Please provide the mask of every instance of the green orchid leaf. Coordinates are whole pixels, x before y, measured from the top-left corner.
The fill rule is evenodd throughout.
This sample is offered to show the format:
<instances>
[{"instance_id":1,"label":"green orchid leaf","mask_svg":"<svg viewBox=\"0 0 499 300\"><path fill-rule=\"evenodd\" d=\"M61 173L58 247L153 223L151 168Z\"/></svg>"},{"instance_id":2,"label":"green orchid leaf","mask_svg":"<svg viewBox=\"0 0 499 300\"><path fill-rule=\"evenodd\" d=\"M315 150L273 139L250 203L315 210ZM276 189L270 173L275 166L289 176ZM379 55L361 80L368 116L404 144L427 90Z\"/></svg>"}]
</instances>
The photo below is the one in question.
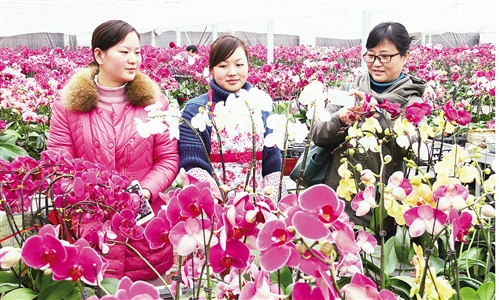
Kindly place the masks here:
<instances>
[{"instance_id":1,"label":"green orchid leaf","mask_svg":"<svg viewBox=\"0 0 499 300\"><path fill-rule=\"evenodd\" d=\"M0 271L0 285L4 283L11 283L15 284L18 283L16 276L11 272Z\"/></svg>"},{"instance_id":2,"label":"green orchid leaf","mask_svg":"<svg viewBox=\"0 0 499 300\"><path fill-rule=\"evenodd\" d=\"M2 135L0 135L0 142L3 144L15 144L19 137L20 137L18 133L12 130L4 130Z\"/></svg>"},{"instance_id":3,"label":"green orchid leaf","mask_svg":"<svg viewBox=\"0 0 499 300\"><path fill-rule=\"evenodd\" d=\"M8 283L2 283L4 284L0 284L0 294L2 294L18 288L19 288L18 284Z\"/></svg>"},{"instance_id":4,"label":"green orchid leaf","mask_svg":"<svg viewBox=\"0 0 499 300\"><path fill-rule=\"evenodd\" d=\"M0 159L10 161L14 159L19 156L28 156L28 152L27 152L22 148L18 146L11 144L2 144L0 147Z\"/></svg>"},{"instance_id":5,"label":"green orchid leaf","mask_svg":"<svg viewBox=\"0 0 499 300\"><path fill-rule=\"evenodd\" d=\"M75 288L75 283L71 281L67 280L64 280L60 281L55 281L54 283L47 286L42 289L39 294L39 299L52 300L56 300L65 299L67 295L71 294Z\"/></svg>"},{"instance_id":6,"label":"green orchid leaf","mask_svg":"<svg viewBox=\"0 0 499 300\"><path fill-rule=\"evenodd\" d=\"M411 250L410 238L407 230L403 230L403 227L397 225L397 229L395 237L395 250L397 257L398 260L405 263L408 262L410 250Z\"/></svg>"},{"instance_id":7,"label":"green orchid leaf","mask_svg":"<svg viewBox=\"0 0 499 300\"><path fill-rule=\"evenodd\" d=\"M399 261L398 261L395 249L395 237L391 237L385 244L384 250L385 254L384 259L384 273L388 275L394 272L396 268Z\"/></svg>"},{"instance_id":8,"label":"green orchid leaf","mask_svg":"<svg viewBox=\"0 0 499 300\"><path fill-rule=\"evenodd\" d=\"M38 296L33 290L26 288L18 288L6 294L2 297L2 300L17 300L21 299L25 300L29 300L37 298ZM44 299L42 298L38 298L39 299Z\"/></svg>"},{"instance_id":9,"label":"green orchid leaf","mask_svg":"<svg viewBox=\"0 0 499 300\"><path fill-rule=\"evenodd\" d=\"M405 299L410 300L410 294L411 288L415 285L413 281L413 278L406 276L396 276L398 277L393 277L389 279L388 286L392 289L396 290L398 295L399 295Z\"/></svg>"},{"instance_id":10,"label":"green orchid leaf","mask_svg":"<svg viewBox=\"0 0 499 300\"><path fill-rule=\"evenodd\" d=\"M481 300L490 300L494 299L495 291L495 283L493 282L488 282L486 283L485 283L478 288L477 293L480 299Z\"/></svg>"},{"instance_id":11,"label":"green orchid leaf","mask_svg":"<svg viewBox=\"0 0 499 300\"><path fill-rule=\"evenodd\" d=\"M284 290L285 288L293 283L293 280L291 272L289 268L290 267L285 266L280 269L279 275L280 277L280 284L282 289ZM272 278L273 283L277 283L278 281L278 272L274 272L270 274L271 280Z\"/></svg>"},{"instance_id":12,"label":"green orchid leaf","mask_svg":"<svg viewBox=\"0 0 499 300\"><path fill-rule=\"evenodd\" d=\"M108 292L113 295L116 293L117 286L119 282L119 280L114 278L105 278L101 281L100 286L101 286Z\"/></svg>"},{"instance_id":13,"label":"green orchid leaf","mask_svg":"<svg viewBox=\"0 0 499 300\"><path fill-rule=\"evenodd\" d=\"M478 298L476 291L469 287L465 287L460 290L460 296L462 300L477 300Z\"/></svg>"}]
</instances>

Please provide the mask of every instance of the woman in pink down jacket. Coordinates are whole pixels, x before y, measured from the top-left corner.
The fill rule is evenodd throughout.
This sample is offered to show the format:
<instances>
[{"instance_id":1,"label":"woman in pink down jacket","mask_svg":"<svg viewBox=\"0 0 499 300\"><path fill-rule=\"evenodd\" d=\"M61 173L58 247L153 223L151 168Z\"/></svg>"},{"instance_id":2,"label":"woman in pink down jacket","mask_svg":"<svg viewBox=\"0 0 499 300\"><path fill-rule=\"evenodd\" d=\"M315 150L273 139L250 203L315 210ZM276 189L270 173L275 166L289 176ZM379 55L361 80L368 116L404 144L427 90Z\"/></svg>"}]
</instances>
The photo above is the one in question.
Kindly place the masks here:
<instances>
[{"instance_id":1,"label":"woman in pink down jacket","mask_svg":"<svg viewBox=\"0 0 499 300\"><path fill-rule=\"evenodd\" d=\"M177 140L170 140L168 132L144 138L140 137L137 131L134 118L146 119L145 106L161 101L165 110L168 103L157 84L139 70L141 64L140 45L140 37L137 31L125 21L112 20L99 25L94 31L92 37L92 48L94 61L73 76L62 91L61 98L53 104L47 149L66 149L73 157L99 163L128 177L139 181L156 213L164 203L158 195L169 187L177 175L179 160ZM116 244L110 247L110 252L105 257L109 262L105 277L121 278L126 275L133 280L150 280L158 278L141 258L123 244ZM146 238L129 243L135 248L162 274L171 268L173 263L173 250L171 246L151 250Z\"/></svg>"}]
</instances>

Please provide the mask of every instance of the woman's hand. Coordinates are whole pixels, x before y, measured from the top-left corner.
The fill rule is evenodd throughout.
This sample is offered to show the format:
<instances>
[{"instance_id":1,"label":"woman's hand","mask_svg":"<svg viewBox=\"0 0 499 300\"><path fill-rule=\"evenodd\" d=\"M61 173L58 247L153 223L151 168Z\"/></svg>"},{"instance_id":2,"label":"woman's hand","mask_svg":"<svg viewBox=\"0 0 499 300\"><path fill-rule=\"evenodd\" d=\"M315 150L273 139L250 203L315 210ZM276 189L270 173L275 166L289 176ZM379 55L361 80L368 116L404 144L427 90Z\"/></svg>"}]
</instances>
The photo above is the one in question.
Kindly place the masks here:
<instances>
[{"instance_id":1,"label":"woman's hand","mask_svg":"<svg viewBox=\"0 0 499 300\"><path fill-rule=\"evenodd\" d=\"M356 121L360 119L360 110L361 106L353 106L355 107L343 107L338 111L338 115L340 119L344 124L348 126L352 124ZM352 89L348 91L349 96L350 95L354 95L356 98L360 99L360 105L362 104L362 102L365 98L365 93L362 92L354 89Z\"/></svg>"},{"instance_id":2,"label":"woman's hand","mask_svg":"<svg viewBox=\"0 0 499 300\"><path fill-rule=\"evenodd\" d=\"M150 190L146 189L143 189L142 192L143 192L143 196L148 200L151 200L151 194Z\"/></svg>"}]
</instances>

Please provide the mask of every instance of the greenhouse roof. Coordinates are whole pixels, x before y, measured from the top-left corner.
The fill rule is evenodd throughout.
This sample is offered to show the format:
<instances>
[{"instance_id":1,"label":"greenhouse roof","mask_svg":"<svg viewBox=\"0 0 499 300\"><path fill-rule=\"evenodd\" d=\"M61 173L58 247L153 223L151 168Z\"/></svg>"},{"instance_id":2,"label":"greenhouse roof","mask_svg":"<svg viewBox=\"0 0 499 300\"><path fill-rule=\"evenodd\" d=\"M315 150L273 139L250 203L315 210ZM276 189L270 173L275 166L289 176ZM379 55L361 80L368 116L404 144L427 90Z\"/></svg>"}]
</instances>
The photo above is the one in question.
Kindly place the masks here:
<instances>
[{"instance_id":1,"label":"greenhouse roof","mask_svg":"<svg viewBox=\"0 0 499 300\"><path fill-rule=\"evenodd\" d=\"M97 25L109 19L123 19L135 27L140 32L147 32L155 30L159 33L169 30L184 31L244 31L266 33L271 23L274 34L289 34L302 36L352 39L361 38L365 30L383 21L397 21L405 25L409 32L441 33L446 32L476 32L484 36L486 41L495 42L495 0L470 1L454 0L415 1L411 0L383 1L359 0L268 0L235 0L231 1L221 0L97 0L76 1L55 0L0 0L0 37L42 32L74 34L90 34Z\"/></svg>"}]
</instances>

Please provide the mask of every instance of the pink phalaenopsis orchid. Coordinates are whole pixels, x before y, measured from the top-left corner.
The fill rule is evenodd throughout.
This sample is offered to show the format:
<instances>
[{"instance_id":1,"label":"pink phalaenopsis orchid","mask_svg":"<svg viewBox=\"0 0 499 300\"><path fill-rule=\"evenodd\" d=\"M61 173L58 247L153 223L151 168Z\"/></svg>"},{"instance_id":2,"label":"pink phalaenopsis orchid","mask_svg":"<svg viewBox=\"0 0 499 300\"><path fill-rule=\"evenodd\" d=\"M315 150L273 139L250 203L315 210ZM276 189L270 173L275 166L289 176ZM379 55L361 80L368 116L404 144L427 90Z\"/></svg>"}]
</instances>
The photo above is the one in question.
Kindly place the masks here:
<instances>
[{"instance_id":1,"label":"pink phalaenopsis orchid","mask_svg":"<svg viewBox=\"0 0 499 300\"><path fill-rule=\"evenodd\" d=\"M350 283L345 285L341 290L341 293L344 293L346 299L351 300L367 299L374 300L398 300L394 293L386 289L379 291L375 283L371 279L361 273L357 273L353 275Z\"/></svg>"},{"instance_id":2,"label":"pink phalaenopsis orchid","mask_svg":"<svg viewBox=\"0 0 499 300\"><path fill-rule=\"evenodd\" d=\"M27 239L27 240L23 246L21 254L24 261L27 266L37 269L45 269L49 267L53 267L65 261L67 257L67 251L62 242L57 237L57 232L58 228L48 224L39 229L38 234Z\"/></svg>"},{"instance_id":3,"label":"pink phalaenopsis orchid","mask_svg":"<svg viewBox=\"0 0 499 300\"><path fill-rule=\"evenodd\" d=\"M302 282L298 282L294 284L292 294L292 299L295 300L307 300L311 299L318 300L325 299L319 287L315 287L312 289L309 284Z\"/></svg>"},{"instance_id":4,"label":"pink phalaenopsis orchid","mask_svg":"<svg viewBox=\"0 0 499 300\"><path fill-rule=\"evenodd\" d=\"M435 234L440 232L443 229L447 219L447 215L443 212L437 209L431 207L430 205L425 204L418 207L413 207L404 213L404 219L406 223L409 227L409 233L411 237L417 237L422 235L425 231L431 234Z\"/></svg>"},{"instance_id":5,"label":"pink phalaenopsis orchid","mask_svg":"<svg viewBox=\"0 0 499 300\"><path fill-rule=\"evenodd\" d=\"M284 221L276 219L266 222L262 228L257 238L257 247L261 250L260 257L260 265L262 269L268 272L273 272L286 265L293 267L297 266L299 262L299 253L296 251L295 246L292 242L294 235L288 230Z\"/></svg>"},{"instance_id":6,"label":"pink phalaenopsis orchid","mask_svg":"<svg viewBox=\"0 0 499 300\"><path fill-rule=\"evenodd\" d=\"M437 208L443 211L447 211L452 207L458 210L461 210L466 207L466 201L469 195L469 190L464 186L460 184L452 184L447 185L442 185L436 188L433 193L433 197L437 204Z\"/></svg>"},{"instance_id":7,"label":"pink phalaenopsis orchid","mask_svg":"<svg viewBox=\"0 0 499 300\"><path fill-rule=\"evenodd\" d=\"M400 171L395 171L390 177L386 189L396 200L403 201L412 191L413 187L409 180L404 177L404 173Z\"/></svg>"},{"instance_id":8,"label":"pink phalaenopsis orchid","mask_svg":"<svg viewBox=\"0 0 499 300\"><path fill-rule=\"evenodd\" d=\"M453 101L448 101L442 108L446 117L450 120L448 121L454 122L460 125L464 126L471 122L472 118L471 113L467 111L462 107L458 108L459 109L454 108L454 104Z\"/></svg>"},{"instance_id":9,"label":"pink phalaenopsis orchid","mask_svg":"<svg viewBox=\"0 0 499 300\"><path fill-rule=\"evenodd\" d=\"M202 247L207 246L212 247L218 243L218 239L215 235L211 237L211 242L208 246L208 241L210 240L211 230L211 222L206 219L201 220L196 218L189 218L185 221L182 221L176 224L172 229L170 233L170 241L177 249L178 255L185 256L195 251L198 246Z\"/></svg>"},{"instance_id":10,"label":"pink phalaenopsis orchid","mask_svg":"<svg viewBox=\"0 0 499 300\"><path fill-rule=\"evenodd\" d=\"M74 244L65 246L68 254L66 260L59 264L54 265L52 268L54 280L66 280L70 279L74 282L80 279L84 282L91 285L95 285L103 279L103 274L108 265L107 260L100 255L93 249L90 246L88 242L84 239L78 239Z\"/></svg>"},{"instance_id":11,"label":"pink phalaenopsis orchid","mask_svg":"<svg viewBox=\"0 0 499 300\"><path fill-rule=\"evenodd\" d=\"M368 186L362 191L361 191L352 199L351 206L355 211L357 216L363 216L369 212L371 208L375 208L377 206L375 197L375 193L374 186Z\"/></svg>"},{"instance_id":12,"label":"pink phalaenopsis orchid","mask_svg":"<svg viewBox=\"0 0 499 300\"><path fill-rule=\"evenodd\" d=\"M323 184L319 184L311 187L300 194L298 199L300 211L297 211L292 218L292 223L298 233L304 237L315 240L319 240L332 237L329 228L332 223L336 221L344 210L345 203L339 199L335 191L328 186Z\"/></svg>"},{"instance_id":13,"label":"pink phalaenopsis orchid","mask_svg":"<svg viewBox=\"0 0 499 300\"><path fill-rule=\"evenodd\" d=\"M381 109L385 109L391 115L391 119L394 119L401 115L401 105L398 103L392 103L388 102L386 98L384 98L381 104L377 104L377 107Z\"/></svg>"},{"instance_id":14,"label":"pink phalaenopsis orchid","mask_svg":"<svg viewBox=\"0 0 499 300\"><path fill-rule=\"evenodd\" d=\"M220 273L226 270L231 268L242 269L246 267L248 263L248 259L250 255L250 252L248 248L244 243L239 240L235 239L231 239L226 242L226 248L224 251L219 243L210 249L209 261L212 268L215 273Z\"/></svg>"},{"instance_id":15,"label":"pink phalaenopsis orchid","mask_svg":"<svg viewBox=\"0 0 499 300\"><path fill-rule=\"evenodd\" d=\"M466 242L466 238L468 235L469 231L468 231L473 219L472 215L469 212L463 211L460 216L459 213L455 208L450 208L449 215L449 223L452 224L452 230L451 237L449 241L449 245L452 250L455 250L455 241Z\"/></svg>"},{"instance_id":16,"label":"pink phalaenopsis orchid","mask_svg":"<svg viewBox=\"0 0 499 300\"><path fill-rule=\"evenodd\" d=\"M333 241L341 252L358 252L359 248L355 243L355 239L353 229L349 226L345 224L345 220L341 218L344 211L344 201L339 199L335 191L325 184L318 184L309 188L299 195L298 201L299 203L299 210L289 215L292 224L295 228L298 234L308 239L319 240L323 239Z\"/></svg>"},{"instance_id":17,"label":"pink phalaenopsis orchid","mask_svg":"<svg viewBox=\"0 0 499 300\"><path fill-rule=\"evenodd\" d=\"M414 125L416 125L423 120L424 117L428 116L431 112L432 111L431 107L428 103L420 102L416 102L406 107L406 119Z\"/></svg>"},{"instance_id":18,"label":"pink phalaenopsis orchid","mask_svg":"<svg viewBox=\"0 0 499 300\"><path fill-rule=\"evenodd\" d=\"M187 217L194 218L200 215L203 210L207 218L211 218L213 216L215 207L215 199L212 194L210 188L210 184L207 182L201 182L194 185L189 185L185 187L178 193L177 197L182 216Z\"/></svg>"},{"instance_id":19,"label":"pink phalaenopsis orchid","mask_svg":"<svg viewBox=\"0 0 499 300\"><path fill-rule=\"evenodd\" d=\"M371 234L367 232L364 230L359 230L357 233L357 237L356 242L363 251L367 253L374 253L375 249L377 245L377 241L375 237Z\"/></svg>"},{"instance_id":20,"label":"pink phalaenopsis orchid","mask_svg":"<svg viewBox=\"0 0 499 300\"><path fill-rule=\"evenodd\" d=\"M147 300L156 300L161 298L158 291L152 284L142 281L133 282L129 277L125 276L119 281L117 288L116 297L121 300L125 300L127 299L134 300L138 300L142 299Z\"/></svg>"},{"instance_id":21,"label":"pink phalaenopsis orchid","mask_svg":"<svg viewBox=\"0 0 499 300\"><path fill-rule=\"evenodd\" d=\"M111 221L112 229L121 233L124 237L128 237L137 240L142 239L143 235L144 228L136 224L136 219L135 221L136 215L132 210L128 209L124 209L124 210L118 213L114 214L114 215Z\"/></svg>"},{"instance_id":22,"label":"pink phalaenopsis orchid","mask_svg":"<svg viewBox=\"0 0 499 300\"><path fill-rule=\"evenodd\" d=\"M166 211L160 210L157 217L154 218L149 222L144 230L144 236L149 242L151 249L156 249L161 247L164 245L170 245L171 243L169 237L170 232L172 228L171 224L167 217Z\"/></svg>"}]
</instances>

